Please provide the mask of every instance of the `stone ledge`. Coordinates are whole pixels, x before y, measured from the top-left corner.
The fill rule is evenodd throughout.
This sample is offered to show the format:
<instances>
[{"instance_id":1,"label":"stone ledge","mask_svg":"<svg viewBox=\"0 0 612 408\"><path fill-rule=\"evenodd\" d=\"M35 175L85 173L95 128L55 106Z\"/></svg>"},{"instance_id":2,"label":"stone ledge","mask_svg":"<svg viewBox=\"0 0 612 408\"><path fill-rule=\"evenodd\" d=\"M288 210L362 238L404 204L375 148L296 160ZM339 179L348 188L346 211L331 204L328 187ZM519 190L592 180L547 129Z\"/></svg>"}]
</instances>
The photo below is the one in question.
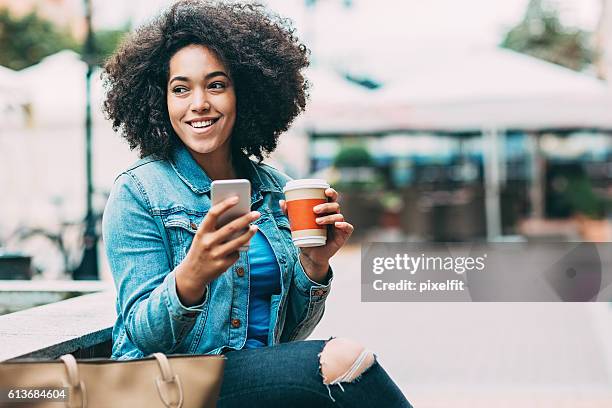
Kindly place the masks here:
<instances>
[{"instance_id":1,"label":"stone ledge","mask_svg":"<svg viewBox=\"0 0 612 408\"><path fill-rule=\"evenodd\" d=\"M115 305L115 292L110 290L103 292L85 295L55 303L32 308L2 316L0 316L0 336L3 340L3 346L0 350L0 361L28 358L45 359L54 359L63 354L77 352L93 348L109 342L111 338L111 330L116 318Z\"/></svg>"},{"instance_id":2,"label":"stone ledge","mask_svg":"<svg viewBox=\"0 0 612 408\"><path fill-rule=\"evenodd\" d=\"M114 290L112 282L108 282L97 280L63 280L52 281L46 280L2 280L0 283L0 292L99 292L109 290Z\"/></svg>"}]
</instances>

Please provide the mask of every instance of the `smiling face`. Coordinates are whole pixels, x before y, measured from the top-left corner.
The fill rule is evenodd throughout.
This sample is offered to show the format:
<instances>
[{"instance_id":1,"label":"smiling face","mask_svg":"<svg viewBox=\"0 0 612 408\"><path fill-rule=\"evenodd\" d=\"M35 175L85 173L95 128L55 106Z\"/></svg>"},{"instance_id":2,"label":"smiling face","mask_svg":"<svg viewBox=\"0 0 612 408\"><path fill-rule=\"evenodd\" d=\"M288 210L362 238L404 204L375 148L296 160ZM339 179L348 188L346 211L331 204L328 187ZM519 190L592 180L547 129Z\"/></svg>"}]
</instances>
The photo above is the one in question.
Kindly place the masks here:
<instances>
[{"instance_id":1,"label":"smiling face","mask_svg":"<svg viewBox=\"0 0 612 408\"><path fill-rule=\"evenodd\" d=\"M215 53L201 45L189 45L176 52L170 60L169 67L169 78L167 86L167 104L170 121L175 132L188 149L196 156L205 157L213 156L223 160L229 158L231 133L236 119L236 96L229 72Z\"/></svg>"}]
</instances>

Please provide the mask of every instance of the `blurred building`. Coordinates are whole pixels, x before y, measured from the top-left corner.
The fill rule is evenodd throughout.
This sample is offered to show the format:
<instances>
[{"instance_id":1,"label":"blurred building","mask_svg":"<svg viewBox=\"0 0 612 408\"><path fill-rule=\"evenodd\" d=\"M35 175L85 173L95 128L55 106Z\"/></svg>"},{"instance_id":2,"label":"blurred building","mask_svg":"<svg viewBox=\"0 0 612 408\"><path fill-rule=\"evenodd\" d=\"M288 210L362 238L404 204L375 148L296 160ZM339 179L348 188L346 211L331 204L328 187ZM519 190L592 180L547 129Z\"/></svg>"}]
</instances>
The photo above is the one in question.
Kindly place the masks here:
<instances>
[{"instance_id":1,"label":"blurred building","mask_svg":"<svg viewBox=\"0 0 612 408\"><path fill-rule=\"evenodd\" d=\"M612 4L610 0L600 0L602 5L599 23L597 30L596 41L596 48L598 53L597 70L598 76L603 79L610 80L612 75Z\"/></svg>"},{"instance_id":2,"label":"blurred building","mask_svg":"<svg viewBox=\"0 0 612 408\"><path fill-rule=\"evenodd\" d=\"M313 93L305 127L311 138L311 170L323 176L347 147L359 145L369 152L379 177L356 168L353 176L341 171L338 182L370 178L370 187L376 185L374 193L364 193L362 185L358 205L363 210L370 195L372 206L351 216L352 220L366 221L361 230L380 224L393 224L415 238L447 241L500 238L504 236L524 234L523 221L533 219L568 219L578 214L605 218L601 200L612 198L612 93L606 83L591 76L507 50L493 48L476 50L468 54L409 55L403 65L402 56L395 56L395 64L385 64L375 57L371 66L358 68L374 79L356 81L353 75L336 75L335 81L344 85L316 87L327 82L318 70L312 72ZM576 224L572 230L528 231L532 236L540 233L561 239L580 239ZM367 82L383 84L377 87L359 85Z\"/></svg>"}]
</instances>

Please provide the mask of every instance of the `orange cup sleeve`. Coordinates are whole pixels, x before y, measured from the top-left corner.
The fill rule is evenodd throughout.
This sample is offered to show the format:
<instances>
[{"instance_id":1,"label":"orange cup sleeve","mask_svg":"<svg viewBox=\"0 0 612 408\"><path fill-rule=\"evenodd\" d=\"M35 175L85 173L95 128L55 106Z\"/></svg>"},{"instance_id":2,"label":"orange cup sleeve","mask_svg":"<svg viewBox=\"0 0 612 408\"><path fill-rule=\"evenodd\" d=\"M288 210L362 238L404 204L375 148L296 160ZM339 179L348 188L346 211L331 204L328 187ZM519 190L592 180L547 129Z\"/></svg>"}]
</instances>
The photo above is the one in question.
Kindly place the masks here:
<instances>
[{"instance_id":1,"label":"orange cup sleeve","mask_svg":"<svg viewBox=\"0 0 612 408\"><path fill-rule=\"evenodd\" d=\"M294 231L309 229L323 229L327 226L315 224L317 216L313 211L314 206L327 202L327 199L302 199L300 200L294 200L286 202L287 206L288 216L290 222L291 230Z\"/></svg>"}]
</instances>

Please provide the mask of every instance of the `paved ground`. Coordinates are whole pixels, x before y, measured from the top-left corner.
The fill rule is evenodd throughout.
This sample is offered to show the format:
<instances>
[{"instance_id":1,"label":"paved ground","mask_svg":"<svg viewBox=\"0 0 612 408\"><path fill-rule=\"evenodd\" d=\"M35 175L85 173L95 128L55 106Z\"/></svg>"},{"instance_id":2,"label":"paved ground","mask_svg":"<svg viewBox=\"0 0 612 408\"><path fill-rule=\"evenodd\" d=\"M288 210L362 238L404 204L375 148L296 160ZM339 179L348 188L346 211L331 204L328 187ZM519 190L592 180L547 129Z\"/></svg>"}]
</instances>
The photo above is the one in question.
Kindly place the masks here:
<instances>
[{"instance_id":1,"label":"paved ground","mask_svg":"<svg viewBox=\"0 0 612 408\"><path fill-rule=\"evenodd\" d=\"M335 273L332 293L328 299L325 317L310 338L327 338L331 335L351 337L362 342L375 352L383 365L417 408L452 407L488 408L503 407L612 408L612 307L606 303L591 304L569 303L361 303L360 298L360 247L345 248L332 261Z\"/></svg>"}]
</instances>

